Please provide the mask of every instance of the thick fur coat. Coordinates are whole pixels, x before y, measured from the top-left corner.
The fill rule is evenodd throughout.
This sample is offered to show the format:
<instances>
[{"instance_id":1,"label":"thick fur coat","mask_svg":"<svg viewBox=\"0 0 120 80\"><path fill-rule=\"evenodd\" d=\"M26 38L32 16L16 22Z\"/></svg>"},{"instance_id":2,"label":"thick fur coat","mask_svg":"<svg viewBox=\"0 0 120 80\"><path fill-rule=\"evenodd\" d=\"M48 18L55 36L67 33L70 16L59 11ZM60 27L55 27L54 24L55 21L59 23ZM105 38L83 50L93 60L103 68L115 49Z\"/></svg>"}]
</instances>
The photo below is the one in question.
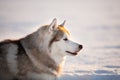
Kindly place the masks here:
<instances>
[{"instance_id":1,"label":"thick fur coat","mask_svg":"<svg viewBox=\"0 0 120 80\"><path fill-rule=\"evenodd\" d=\"M2 79L5 80L56 80L58 75L60 74L62 66L64 62L65 56L69 54L70 55L77 55L78 52L82 49L82 45L79 44L69 40L68 37L70 33L69 32L69 31L64 28L64 21L61 25L57 25L57 21L55 18L50 25L46 25L39 28L38 30L31 34L21 39L17 40L7 40L0 42L0 80Z\"/></svg>"}]
</instances>

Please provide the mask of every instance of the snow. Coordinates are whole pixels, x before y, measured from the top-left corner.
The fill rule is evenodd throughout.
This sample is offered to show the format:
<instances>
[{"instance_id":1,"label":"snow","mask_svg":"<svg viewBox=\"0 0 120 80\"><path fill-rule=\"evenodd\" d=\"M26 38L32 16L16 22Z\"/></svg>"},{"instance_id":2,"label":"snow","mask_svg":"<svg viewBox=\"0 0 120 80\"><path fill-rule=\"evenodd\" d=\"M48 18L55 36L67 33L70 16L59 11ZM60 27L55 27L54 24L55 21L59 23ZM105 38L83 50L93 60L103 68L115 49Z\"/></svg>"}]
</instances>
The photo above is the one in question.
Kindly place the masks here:
<instances>
[{"instance_id":1,"label":"snow","mask_svg":"<svg viewBox=\"0 0 120 80\"><path fill-rule=\"evenodd\" d=\"M59 80L120 80L120 28L120 4L119 6L120 1L118 0L108 0L110 1L104 0L58 0L29 0L31 1L25 0L18 0L20 1L12 0L6 0L8 1L1 0L0 3L0 41L4 39L10 38L11 39L17 39L23 37L28 34L36 30L40 26L45 24L49 24L55 16L58 20L58 24L62 23L63 20L66 20L66 28L70 29L71 35L71 39L83 45L83 50L76 56L67 56L67 58L65 64L63 68L63 72L62 76L59 77Z\"/></svg>"}]
</instances>

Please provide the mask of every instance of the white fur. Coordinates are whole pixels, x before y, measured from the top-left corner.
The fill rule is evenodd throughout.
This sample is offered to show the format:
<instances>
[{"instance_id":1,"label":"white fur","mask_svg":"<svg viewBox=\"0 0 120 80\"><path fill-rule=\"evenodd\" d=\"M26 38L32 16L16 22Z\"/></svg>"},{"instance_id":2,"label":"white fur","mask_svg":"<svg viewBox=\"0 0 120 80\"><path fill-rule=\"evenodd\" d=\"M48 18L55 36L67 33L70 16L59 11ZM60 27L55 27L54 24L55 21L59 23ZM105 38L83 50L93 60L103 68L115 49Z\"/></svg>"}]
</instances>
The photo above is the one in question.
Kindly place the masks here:
<instances>
[{"instance_id":1,"label":"white fur","mask_svg":"<svg viewBox=\"0 0 120 80\"><path fill-rule=\"evenodd\" d=\"M18 51L17 50L18 46L17 48L17 45L12 44L8 45L11 47L8 48L8 52L6 56L6 57L10 71L15 74L16 73L18 72L17 65L17 59L16 61L17 56L16 55Z\"/></svg>"},{"instance_id":2,"label":"white fur","mask_svg":"<svg viewBox=\"0 0 120 80\"><path fill-rule=\"evenodd\" d=\"M78 52L80 50L79 46L80 45L76 43L69 40L65 41L63 40L66 38L68 38L67 34L64 34L64 37L59 41L53 43L52 48L51 56L55 61L58 65L59 64L63 61L64 61L66 55L70 55L72 54L65 52L68 51L73 52L71 53Z\"/></svg>"}]
</instances>

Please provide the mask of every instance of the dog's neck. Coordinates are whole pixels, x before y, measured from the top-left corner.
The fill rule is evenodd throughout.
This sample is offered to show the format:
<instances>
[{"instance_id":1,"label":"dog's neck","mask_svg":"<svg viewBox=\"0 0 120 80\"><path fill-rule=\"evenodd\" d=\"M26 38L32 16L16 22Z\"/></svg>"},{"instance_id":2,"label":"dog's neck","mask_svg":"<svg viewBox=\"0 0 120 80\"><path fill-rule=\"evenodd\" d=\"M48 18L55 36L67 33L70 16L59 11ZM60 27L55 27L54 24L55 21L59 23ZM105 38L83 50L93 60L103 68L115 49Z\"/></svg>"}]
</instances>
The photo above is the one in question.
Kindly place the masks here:
<instances>
[{"instance_id":1,"label":"dog's neck","mask_svg":"<svg viewBox=\"0 0 120 80\"><path fill-rule=\"evenodd\" d=\"M61 55L58 53L50 53L51 58L53 59L58 67L58 70L57 71L59 76L61 74L63 65L64 65L65 60L66 56Z\"/></svg>"},{"instance_id":2,"label":"dog's neck","mask_svg":"<svg viewBox=\"0 0 120 80\"><path fill-rule=\"evenodd\" d=\"M65 56L60 55L55 52L48 54L50 51L48 50L45 49L47 48L44 48L45 47L47 46L45 45L46 43L45 44L39 40L42 40L37 37L38 35L36 32L32 34L27 36L27 37L22 39L22 43L24 47L25 45L26 51L28 54L27 55L33 59L32 62L36 64L34 65L38 64L42 65L41 64L46 67L46 66L56 72L57 75L61 73L61 67L63 66L64 62ZM34 42L34 36L36 40L36 38L37 38L36 42L35 40ZM38 44L42 44L41 46ZM42 68L40 67L38 66L38 68ZM43 47L43 45L45 46Z\"/></svg>"},{"instance_id":3,"label":"dog's neck","mask_svg":"<svg viewBox=\"0 0 120 80\"><path fill-rule=\"evenodd\" d=\"M55 61L57 65L59 65L64 62L64 61L66 57L58 54L59 53L53 53L55 54L51 53L51 58Z\"/></svg>"},{"instance_id":4,"label":"dog's neck","mask_svg":"<svg viewBox=\"0 0 120 80\"><path fill-rule=\"evenodd\" d=\"M51 56L50 55L47 55L47 53L42 53L38 49L35 49L36 48L30 47L32 45L28 43L29 42L23 39L22 41L22 44L24 47L26 51L26 52L30 59L31 58L32 62L37 68L40 68L40 70L44 70L44 67L46 67L46 71L50 71L51 73L55 75L59 75L61 73L61 67L62 67L63 61L65 59L62 57L59 58L58 56L55 57L55 56L53 56L53 54L51 54ZM28 46L26 46L26 43ZM52 55L53 57L51 57ZM40 66L39 66L40 65ZM43 68L43 69L42 69Z\"/></svg>"}]
</instances>

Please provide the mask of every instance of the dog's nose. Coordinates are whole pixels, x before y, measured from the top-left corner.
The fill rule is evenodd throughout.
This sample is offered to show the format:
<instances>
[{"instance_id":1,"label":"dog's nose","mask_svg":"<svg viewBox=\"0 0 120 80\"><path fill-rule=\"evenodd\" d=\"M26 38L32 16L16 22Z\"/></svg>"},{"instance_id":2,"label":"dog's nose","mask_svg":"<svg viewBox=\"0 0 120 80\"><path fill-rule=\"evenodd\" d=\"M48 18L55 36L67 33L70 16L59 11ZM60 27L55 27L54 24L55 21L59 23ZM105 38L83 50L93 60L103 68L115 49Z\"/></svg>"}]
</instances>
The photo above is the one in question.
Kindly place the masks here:
<instances>
[{"instance_id":1,"label":"dog's nose","mask_svg":"<svg viewBox=\"0 0 120 80\"><path fill-rule=\"evenodd\" d=\"M81 45L79 45L79 48L82 49L84 47Z\"/></svg>"}]
</instances>

